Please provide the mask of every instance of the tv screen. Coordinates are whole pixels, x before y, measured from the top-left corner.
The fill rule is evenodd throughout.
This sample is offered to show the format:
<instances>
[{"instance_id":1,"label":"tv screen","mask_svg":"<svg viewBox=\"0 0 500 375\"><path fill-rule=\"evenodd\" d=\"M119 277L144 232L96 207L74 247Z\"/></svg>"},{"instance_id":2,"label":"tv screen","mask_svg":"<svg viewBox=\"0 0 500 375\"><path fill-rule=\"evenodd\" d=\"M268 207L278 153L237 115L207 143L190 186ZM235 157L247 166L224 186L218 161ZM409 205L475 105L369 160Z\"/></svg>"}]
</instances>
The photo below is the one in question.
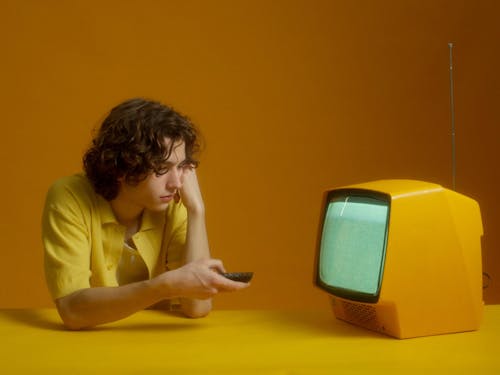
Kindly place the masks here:
<instances>
[{"instance_id":1,"label":"tv screen","mask_svg":"<svg viewBox=\"0 0 500 375\"><path fill-rule=\"evenodd\" d=\"M325 214L324 223L320 245L319 278L325 289L329 289L337 294L354 300L366 302L376 302L379 295L383 273L389 216L389 199L357 195L347 192L330 197Z\"/></svg>"}]
</instances>

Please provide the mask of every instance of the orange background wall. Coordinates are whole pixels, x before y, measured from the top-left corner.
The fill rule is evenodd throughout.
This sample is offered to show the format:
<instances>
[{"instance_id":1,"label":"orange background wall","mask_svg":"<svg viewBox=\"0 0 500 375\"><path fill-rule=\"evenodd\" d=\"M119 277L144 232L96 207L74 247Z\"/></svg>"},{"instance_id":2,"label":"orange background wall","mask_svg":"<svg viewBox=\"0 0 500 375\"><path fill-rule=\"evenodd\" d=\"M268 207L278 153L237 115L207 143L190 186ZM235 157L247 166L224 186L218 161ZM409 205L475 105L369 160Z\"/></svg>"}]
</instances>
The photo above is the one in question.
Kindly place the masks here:
<instances>
[{"instance_id":1,"label":"orange background wall","mask_svg":"<svg viewBox=\"0 0 500 375\"><path fill-rule=\"evenodd\" d=\"M199 172L208 211L208 226L213 256L223 259L229 270L254 270L254 285L244 292L216 297L218 308L278 308L327 307L327 297L312 285L312 268L321 197L326 188L383 178L413 178L436 182L451 188L451 147L449 97L448 42L454 42L457 149L457 190L480 201L485 229L483 256L485 270L493 278L485 296L487 303L500 302L500 231L498 148L499 144L500 54L499 1L394 0L376 1L297 0L193 1L116 0L108 1L6 0L0 1L1 142L2 250L0 254L0 307L50 306L51 302L44 286L39 220L46 189L55 178L80 171L81 156L89 141L93 130L112 106L129 97L144 96L162 100L190 116L200 127L207 142Z\"/></svg>"}]
</instances>

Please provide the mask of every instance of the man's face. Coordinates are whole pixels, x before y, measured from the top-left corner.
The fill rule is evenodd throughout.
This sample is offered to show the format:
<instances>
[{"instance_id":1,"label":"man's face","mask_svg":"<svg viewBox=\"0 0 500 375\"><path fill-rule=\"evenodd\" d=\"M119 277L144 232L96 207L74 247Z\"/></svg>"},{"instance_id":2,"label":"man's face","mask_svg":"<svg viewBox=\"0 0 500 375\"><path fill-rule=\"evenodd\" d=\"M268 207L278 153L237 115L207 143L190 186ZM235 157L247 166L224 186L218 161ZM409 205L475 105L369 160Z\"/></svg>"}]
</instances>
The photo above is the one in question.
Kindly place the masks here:
<instances>
[{"instance_id":1,"label":"man's face","mask_svg":"<svg viewBox=\"0 0 500 375\"><path fill-rule=\"evenodd\" d=\"M179 141L174 144L171 154L164 162L164 169L165 173L159 175L152 173L135 186L127 184L122 181L119 193L120 199L130 205L143 209L145 208L154 211L159 211L164 210L175 197L183 183L183 176L186 165L185 145L183 141ZM168 150L171 143L170 138L165 138L165 145Z\"/></svg>"}]
</instances>

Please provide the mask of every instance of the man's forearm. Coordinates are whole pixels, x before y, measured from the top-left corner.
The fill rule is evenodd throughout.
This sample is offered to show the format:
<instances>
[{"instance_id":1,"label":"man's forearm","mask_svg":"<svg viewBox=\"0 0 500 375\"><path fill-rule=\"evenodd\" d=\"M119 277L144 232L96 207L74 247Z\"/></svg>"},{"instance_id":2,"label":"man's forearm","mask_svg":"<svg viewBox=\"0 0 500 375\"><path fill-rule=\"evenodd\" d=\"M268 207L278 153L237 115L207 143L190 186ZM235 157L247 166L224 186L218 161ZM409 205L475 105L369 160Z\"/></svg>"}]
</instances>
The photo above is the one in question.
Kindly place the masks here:
<instances>
[{"instance_id":1,"label":"man's forearm","mask_svg":"<svg viewBox=\"0 0 500 375\"><path fill-rule=\"evenodd\" d=\"M63 321L68 328L75 330L92 327L97 325L114 321L124 318L138 311L150 306L164 298L156 287L153 280L147 280L116 287L99 287L83 289L56 300L56 305Z\"/></svg>"},{"instance_id":2,"label":"man's forearm","mask_svg":"<svg viewBox=\"0 0 500 375\"><path fill-rule=\"evenodd\" d=\"M197 260L210 258L210 253L205 221L204 209L198 209L189 212L188 214L187 235L185 249L185 262L188 263Z\"/></svg>"},{"instance_id":3,"label":"man's forearm","mask_svg":"<svg viewBox=\"0 0 500 375\"><path fill-rule=\"evenodd\" d=\"M184 258L186 263L203 259L209 259L210 255L208 238L206 229L204 207L200 207L195 210L188 210L188 224ZM200 300L194 299L181 299L181 308L185 315L196 318L197 317L202 317L208 314L212 308L212 303L211 299Z\"/></svg>"}]
</instances>

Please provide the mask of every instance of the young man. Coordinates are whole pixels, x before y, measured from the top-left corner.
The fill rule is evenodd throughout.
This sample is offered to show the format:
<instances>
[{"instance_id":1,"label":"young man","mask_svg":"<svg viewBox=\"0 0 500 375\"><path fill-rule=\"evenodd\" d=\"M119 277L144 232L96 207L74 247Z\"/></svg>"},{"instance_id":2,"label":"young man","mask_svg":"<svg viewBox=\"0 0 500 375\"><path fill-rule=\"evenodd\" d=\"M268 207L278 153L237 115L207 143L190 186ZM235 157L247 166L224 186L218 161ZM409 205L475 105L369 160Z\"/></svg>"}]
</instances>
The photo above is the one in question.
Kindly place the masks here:
<instances>
[{"instance_id":1,"label":"young man","mask_svg":"<svg viewBox=\"0 0 500 375\"><path fill-rule=\"evenodd\" d=\"M42 219L42 234L45 253L45 271L47 284L63 322L69 329L80 329L118 320L150 306L167 301L172 305L176 304L187 317L204 317L211 309L211 297L220 292L234 291L246 288L248 284L229 280L219 274L225 270L221 261L210 258L205 222L205 209L195 170L198 162L193 158L199 147L196 130L187 118L161 103L140 99L132 99L114 107L103 123L84 156L84 173L59 179L48 191Z\"/></svg>"}]
</instances>

